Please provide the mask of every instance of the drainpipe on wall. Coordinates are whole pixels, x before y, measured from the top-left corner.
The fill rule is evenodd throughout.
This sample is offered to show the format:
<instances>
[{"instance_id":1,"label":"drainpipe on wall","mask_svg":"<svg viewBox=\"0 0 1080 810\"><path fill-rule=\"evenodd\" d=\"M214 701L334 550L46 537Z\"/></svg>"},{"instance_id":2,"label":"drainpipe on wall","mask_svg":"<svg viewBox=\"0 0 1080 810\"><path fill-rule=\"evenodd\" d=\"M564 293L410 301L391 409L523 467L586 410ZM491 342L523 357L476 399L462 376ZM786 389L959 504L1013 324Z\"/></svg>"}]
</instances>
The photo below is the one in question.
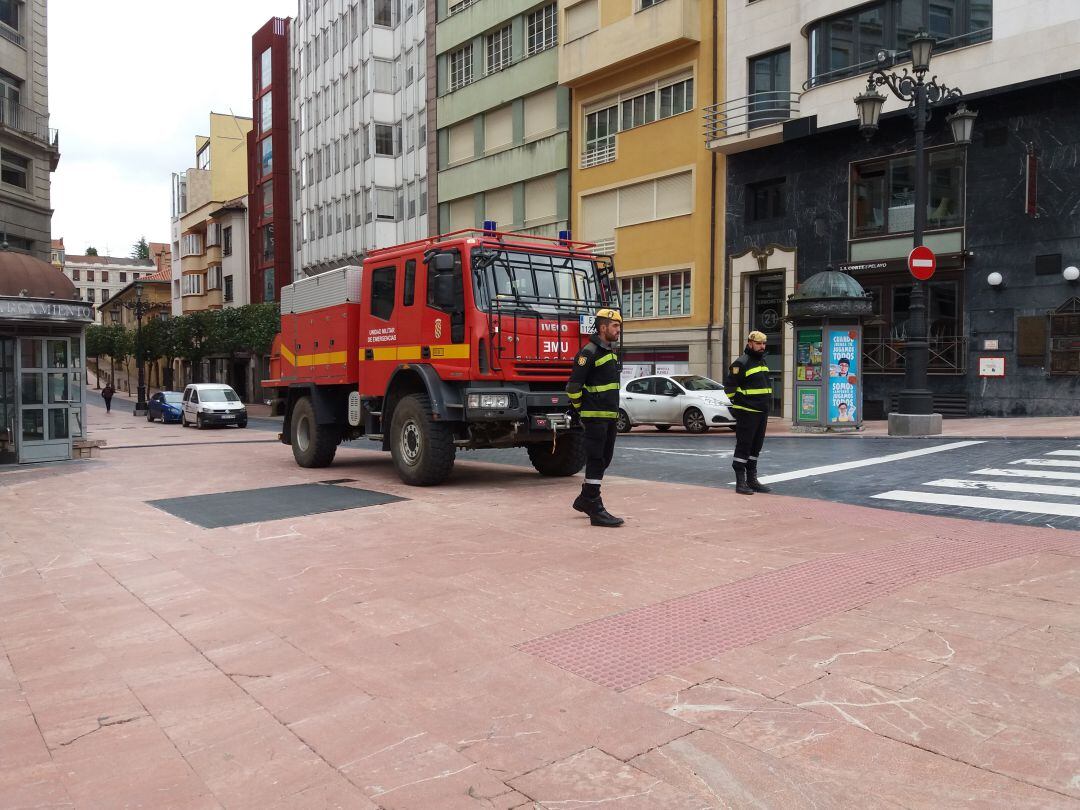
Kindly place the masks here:
<instances>
[{"instance_id":1,"label":"drainpipe on wall","mask_svg":"<svg viewBox=\"0 0 1080 810\"><path fill-rule=\"evenodd\" d=\"M716 292L717 228L717 157L714 150L710 158L710 221L709 298L708 308L709 314L706 337L706 376L714 379L713 344L713 331L715 320ZM712 105L718 102L718 62L719 0L713 3L712 38Z\"/></svg>"}]
</instances>

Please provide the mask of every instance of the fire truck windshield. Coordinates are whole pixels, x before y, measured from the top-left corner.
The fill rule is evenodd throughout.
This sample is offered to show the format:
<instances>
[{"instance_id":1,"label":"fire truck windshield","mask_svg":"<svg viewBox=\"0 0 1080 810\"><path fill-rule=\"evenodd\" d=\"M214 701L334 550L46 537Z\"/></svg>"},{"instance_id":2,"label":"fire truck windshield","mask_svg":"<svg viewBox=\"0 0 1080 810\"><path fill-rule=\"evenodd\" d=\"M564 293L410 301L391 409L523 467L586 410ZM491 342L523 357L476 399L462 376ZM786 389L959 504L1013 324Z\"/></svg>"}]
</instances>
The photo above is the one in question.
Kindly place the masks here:
<instances>
[{"instance_id":1,"label":"fire truck windshield","mask_svg":"<svg viewBox=\"0 0 1080 810\"><path fill-rule=\"evenodd\" d=\"M473 250L472 263L477 305L485 311L538 315L566 315L587 313L602 305L611 305L611 293L593 259L507 250L485 249Z\"/></svg>"}]
</instances>

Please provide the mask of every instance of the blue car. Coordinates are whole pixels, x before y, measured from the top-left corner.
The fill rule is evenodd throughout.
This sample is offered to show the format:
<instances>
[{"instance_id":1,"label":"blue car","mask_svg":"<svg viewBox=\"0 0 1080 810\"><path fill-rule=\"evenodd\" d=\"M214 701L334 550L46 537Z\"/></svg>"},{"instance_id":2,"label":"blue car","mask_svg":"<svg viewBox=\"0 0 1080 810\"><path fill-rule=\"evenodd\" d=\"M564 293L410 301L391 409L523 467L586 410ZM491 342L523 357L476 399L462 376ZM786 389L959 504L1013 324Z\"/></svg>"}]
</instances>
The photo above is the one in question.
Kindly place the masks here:
<instances>
[{"instance_id":1,"label":"blue car","mask_svg":"<svg viewBox=\"0 0 1080 810\"><path fill-rule=\"evenodd\" d=\"M164 423L181 421L182 396L180 392L167 391L154 394L148 401L147 421L151 422L159 418Z\"/></svg>"}]
</instances>

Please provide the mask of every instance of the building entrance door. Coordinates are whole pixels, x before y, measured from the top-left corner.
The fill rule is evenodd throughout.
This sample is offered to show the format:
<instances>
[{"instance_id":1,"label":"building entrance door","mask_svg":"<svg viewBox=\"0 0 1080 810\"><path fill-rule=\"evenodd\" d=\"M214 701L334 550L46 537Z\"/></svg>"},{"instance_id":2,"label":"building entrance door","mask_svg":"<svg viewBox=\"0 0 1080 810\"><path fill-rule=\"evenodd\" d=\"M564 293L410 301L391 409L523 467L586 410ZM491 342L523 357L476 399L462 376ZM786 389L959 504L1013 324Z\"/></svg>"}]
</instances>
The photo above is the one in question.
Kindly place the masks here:
<instances>
[{"instance_id":1,"label":"building entrance door","mask_svg":"<svg viewBox=\"0 0 1080 810\"><path fill-rule=\"evenodd\" d=\"M757 330L765 333L767 341L765 360L770 370L773 393L773 399L771 415L781 415L783 405L783 381L784 341L782 316L784 297L784 274L772 274L751 277L751 323L746 331Z\"/></svg>"},{"instance_id":2,"label":"building entrance door","mask_svg":"<svg viewBox=\"0 0 1080 810\"><path fill-rule=\"evenodd\" d=\"M16 431L17 424L16 351L17 340L13 337L0 337L0 464L10 464L18 462L18 437Z\"/></svg>"},{"instance_id":3,"label":"building entrance door","mask_svg":"<svg viewBox=\"0 0 1080 810\"><path fill-rule=\"evenodd\" d=\"M83 435L81 338L54 337L50 338L25 337L19 339L18 366L19 394L17 407L18 459L20 463L51 461L70 459L72 454L72 440Z\"/></svg>"}]
</instances>

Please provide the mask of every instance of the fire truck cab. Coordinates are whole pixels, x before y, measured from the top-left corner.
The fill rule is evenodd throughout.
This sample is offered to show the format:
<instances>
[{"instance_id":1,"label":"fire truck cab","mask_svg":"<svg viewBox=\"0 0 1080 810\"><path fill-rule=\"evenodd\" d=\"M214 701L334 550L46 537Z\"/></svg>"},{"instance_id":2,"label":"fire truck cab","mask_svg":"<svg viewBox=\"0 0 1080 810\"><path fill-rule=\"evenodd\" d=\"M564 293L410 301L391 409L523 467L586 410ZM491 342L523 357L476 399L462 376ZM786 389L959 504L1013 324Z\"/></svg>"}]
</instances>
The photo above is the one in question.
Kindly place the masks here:
<instances>
[{"instance_id":1,"label":"fire truck cab","mask_svg":"<svg viewBox=\"0 0 1080 810\"><path fill-rule=\"evenodd\" d=\"M340 443L366 436L390 452L402 481L415 485L435 485L450 476L457 449L524 447L538 473L562 477L577 473L585 463L582 429L570 424L565 386L575 353L592 332L592 315L598 308L619 306L611 258L593 253L590 243L501 233L493 229L462 231L368 253L362 267L345 267L295 282L282 289L280 331L271 350L271 378L263 386L275 389L274 412L284 416L281 442L291 445L296 462L303 467L329 466Z\"/></svg>"}]
</instances>

